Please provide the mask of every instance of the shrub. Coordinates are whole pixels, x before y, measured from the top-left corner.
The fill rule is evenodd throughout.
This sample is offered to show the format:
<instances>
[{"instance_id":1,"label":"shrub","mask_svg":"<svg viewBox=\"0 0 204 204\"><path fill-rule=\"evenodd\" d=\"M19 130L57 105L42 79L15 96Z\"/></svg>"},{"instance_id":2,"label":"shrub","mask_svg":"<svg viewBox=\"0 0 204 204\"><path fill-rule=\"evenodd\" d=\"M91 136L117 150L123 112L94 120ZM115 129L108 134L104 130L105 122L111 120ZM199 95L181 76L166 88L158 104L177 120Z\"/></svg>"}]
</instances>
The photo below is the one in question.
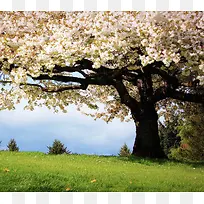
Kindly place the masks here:
<instances>
[{"instance_id":1,"label":"shrub","mask_svg":"<svg viewBox=\"0 0 204 204\"><path fill-rule=\"evenodd\" d=\"M121 157L127 157L131 155L131 152L126 143L121 147L119 154L117 154Z\"/></svg>"},{"instance_id":2,"label":"shrub","mask_svg":"<svg viewBox=\"0 0 204 204\"><path fill-rule=\"evenodd\" d=\"M64 147L64 143L63 145L59 140L55 139L52 145L53 146L49 146L47 147L49 151L48 154L71 154L71 151L69 151L68 152L67 147Z\"/></svg>"},{"instance_id":3,"label":"shrub","mask_svg":"<svg viewBox=\"0 0 204 204\"><path fill-rule=\"evenodd\" d=\"M17 151L18 152L19 151L19 147L17 145L16 141L13 139L11 139L8 144L7 146L9 151Z\"/></svg>"}]
</instances>

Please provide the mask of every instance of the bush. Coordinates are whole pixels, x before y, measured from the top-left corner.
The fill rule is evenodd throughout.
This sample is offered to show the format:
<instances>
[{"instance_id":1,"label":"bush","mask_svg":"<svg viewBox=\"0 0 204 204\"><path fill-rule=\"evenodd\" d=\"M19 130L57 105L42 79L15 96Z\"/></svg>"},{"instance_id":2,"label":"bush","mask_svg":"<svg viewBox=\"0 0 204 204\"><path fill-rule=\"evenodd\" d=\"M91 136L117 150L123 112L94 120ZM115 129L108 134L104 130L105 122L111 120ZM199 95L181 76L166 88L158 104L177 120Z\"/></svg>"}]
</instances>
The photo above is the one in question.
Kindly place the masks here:
<instances>
[{"instance_id":1,"label":"bush","mask_svg":"<svg viewBox=\"0 0 204 204\"><path fill-rule=\"evenodd\" d=\"M131 155L131 152L126 143L121 147L119 154L117 154L121 157L127 157Z\"/></svg>"},{"instance_id":2,"label":"bush","mask_svg":"<svg viewBox=\"0 0 204 204\"><path fill-rule=\"evenodd\" d=\"M49 150L48 154L71 154L71 151L69 151L68 152L67 147L64 147L64 143L63 145L59 140L55 139L52 145L53 146L49 146L47 147Z\"/></svg>"},{"instance_id":3,"label":"bush","mask_svg":"<svg viewBox=\"0 0 204 204\"><path fill-rule=\"evenodd\" d=\"M9 151L17 151L18 152L19 151L19 147L17 145L16 141L13 139L11 139L8 144L7 146Z\"/></svg>"}]
</instances>

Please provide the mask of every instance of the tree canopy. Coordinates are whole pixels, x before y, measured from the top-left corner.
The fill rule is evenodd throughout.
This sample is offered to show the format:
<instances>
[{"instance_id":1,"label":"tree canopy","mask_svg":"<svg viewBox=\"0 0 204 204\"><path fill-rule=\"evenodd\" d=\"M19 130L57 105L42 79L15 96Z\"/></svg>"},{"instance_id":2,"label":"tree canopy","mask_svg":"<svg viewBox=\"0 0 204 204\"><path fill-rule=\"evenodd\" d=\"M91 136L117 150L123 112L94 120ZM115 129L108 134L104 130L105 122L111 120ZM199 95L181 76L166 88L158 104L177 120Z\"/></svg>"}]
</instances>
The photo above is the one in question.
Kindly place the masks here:
<instances>
[{"instance_id":1,"label":"tree canopy","mask_svg":"<svg viewBox=\"0 0 204 204\"><path fill-rule=\"evenodd\" d=\"M64 110L68 104L73 103L81 107L81 104L86 104L91 108L97 108L97 102L104 102L106 114L97 111L96 117L102 117L106 120L110 120L116 116L124 118L128 113L127 103L131 100L139 101L140 97L136 81L147 71L154 75L154 87L153 100L156 102L169 97L176 99L197 102L203 102L203 95L194 91L194 87L186 85L189 81L199 79L199 85L204 84L204 61L203 40L204 34L203 25L204 17L203 12L131 12L0 12L0 48L1 52L0 63L2 90L0 96L0 109L14 109L14 104L22 98L28 99L29 105L26 107L32 110L35 105L45 105L50 108L60 109Z\"/></svg>"}]
</instances>

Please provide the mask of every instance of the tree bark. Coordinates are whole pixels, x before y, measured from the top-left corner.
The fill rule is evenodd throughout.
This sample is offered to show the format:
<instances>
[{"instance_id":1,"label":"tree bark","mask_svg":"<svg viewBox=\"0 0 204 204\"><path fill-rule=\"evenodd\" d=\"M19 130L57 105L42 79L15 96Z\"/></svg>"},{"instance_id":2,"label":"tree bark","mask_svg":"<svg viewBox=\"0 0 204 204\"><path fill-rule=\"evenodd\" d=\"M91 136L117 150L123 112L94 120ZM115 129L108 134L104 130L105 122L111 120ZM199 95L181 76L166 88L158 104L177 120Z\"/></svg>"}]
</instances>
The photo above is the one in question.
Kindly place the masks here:
<instances>
[{"instance_id":1,"label":"tree bark","mask_svg":"<svg viewBox=\"0 0 204 204\"><path fill-rule=\"evenodd\" d=\"M141 110L141 112L143 112L141 119L137 120L134 119L134 120L136 127L136 136L133 148L133 150L132 154L136 156L144 157L159 158L164 158L166 157L162 149L160 144L160 140L158 132L158 117L155 108L150 106L149 104L149 108L147 105L146 109Z\"/></svg>"},{"instance_id":2,"label":"tree bark","mask_svg":"<svg viewBox=\"0 0 204 204\"><path fill-rule=\"evenodd\" d=\"M164 158L165 156L160 144L160 140L158 132L158 117L157 113L155 109L155 103L153 99L153 91L151 74L147 73L145 73L143 78L139 79L137 83L137 86L139 90L140 96L140 102L139 107L140 111L139 115L132 112L132 114L134 121L136 125L136 137L134 145L132 154L138 156L145 157L160 158Z\"/></svg>"}]
</instances>

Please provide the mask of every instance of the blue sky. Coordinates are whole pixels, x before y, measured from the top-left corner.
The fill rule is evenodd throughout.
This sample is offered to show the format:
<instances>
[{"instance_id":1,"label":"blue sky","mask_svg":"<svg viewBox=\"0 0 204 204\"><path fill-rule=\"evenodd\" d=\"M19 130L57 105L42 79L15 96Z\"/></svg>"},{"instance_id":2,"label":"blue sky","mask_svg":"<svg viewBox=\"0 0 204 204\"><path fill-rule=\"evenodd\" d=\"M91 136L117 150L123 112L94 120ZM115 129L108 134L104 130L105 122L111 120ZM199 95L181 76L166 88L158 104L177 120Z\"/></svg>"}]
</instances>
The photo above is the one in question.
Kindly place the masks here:
<instances>
[{"instance_id":1,"label":"blue sky","mask_svg":"<svg viewBox=\"0 0 204 204\"><path fill-rule=\"evenodd\" d=\"M63 142L68 149L75 153L94 154L101 154L106 155L118 153L121 146L126 142L131 150L135 139L135 128L133 122L126 123L116 119L109 123L108 124L102 120L95 120L78 112L74 106L70 106L68 109L68 113L54 113L46 108L37 108L33 111L27 111L23 110L23 104L19 104L14 111L9 111L5 110L0 112L0 142L2 140L1 149L6 147L11 138L15 139L21 151L36 151L47 152L47 146L52 144L54 139L58 139Z\"/></svg>"}]
</instances>

